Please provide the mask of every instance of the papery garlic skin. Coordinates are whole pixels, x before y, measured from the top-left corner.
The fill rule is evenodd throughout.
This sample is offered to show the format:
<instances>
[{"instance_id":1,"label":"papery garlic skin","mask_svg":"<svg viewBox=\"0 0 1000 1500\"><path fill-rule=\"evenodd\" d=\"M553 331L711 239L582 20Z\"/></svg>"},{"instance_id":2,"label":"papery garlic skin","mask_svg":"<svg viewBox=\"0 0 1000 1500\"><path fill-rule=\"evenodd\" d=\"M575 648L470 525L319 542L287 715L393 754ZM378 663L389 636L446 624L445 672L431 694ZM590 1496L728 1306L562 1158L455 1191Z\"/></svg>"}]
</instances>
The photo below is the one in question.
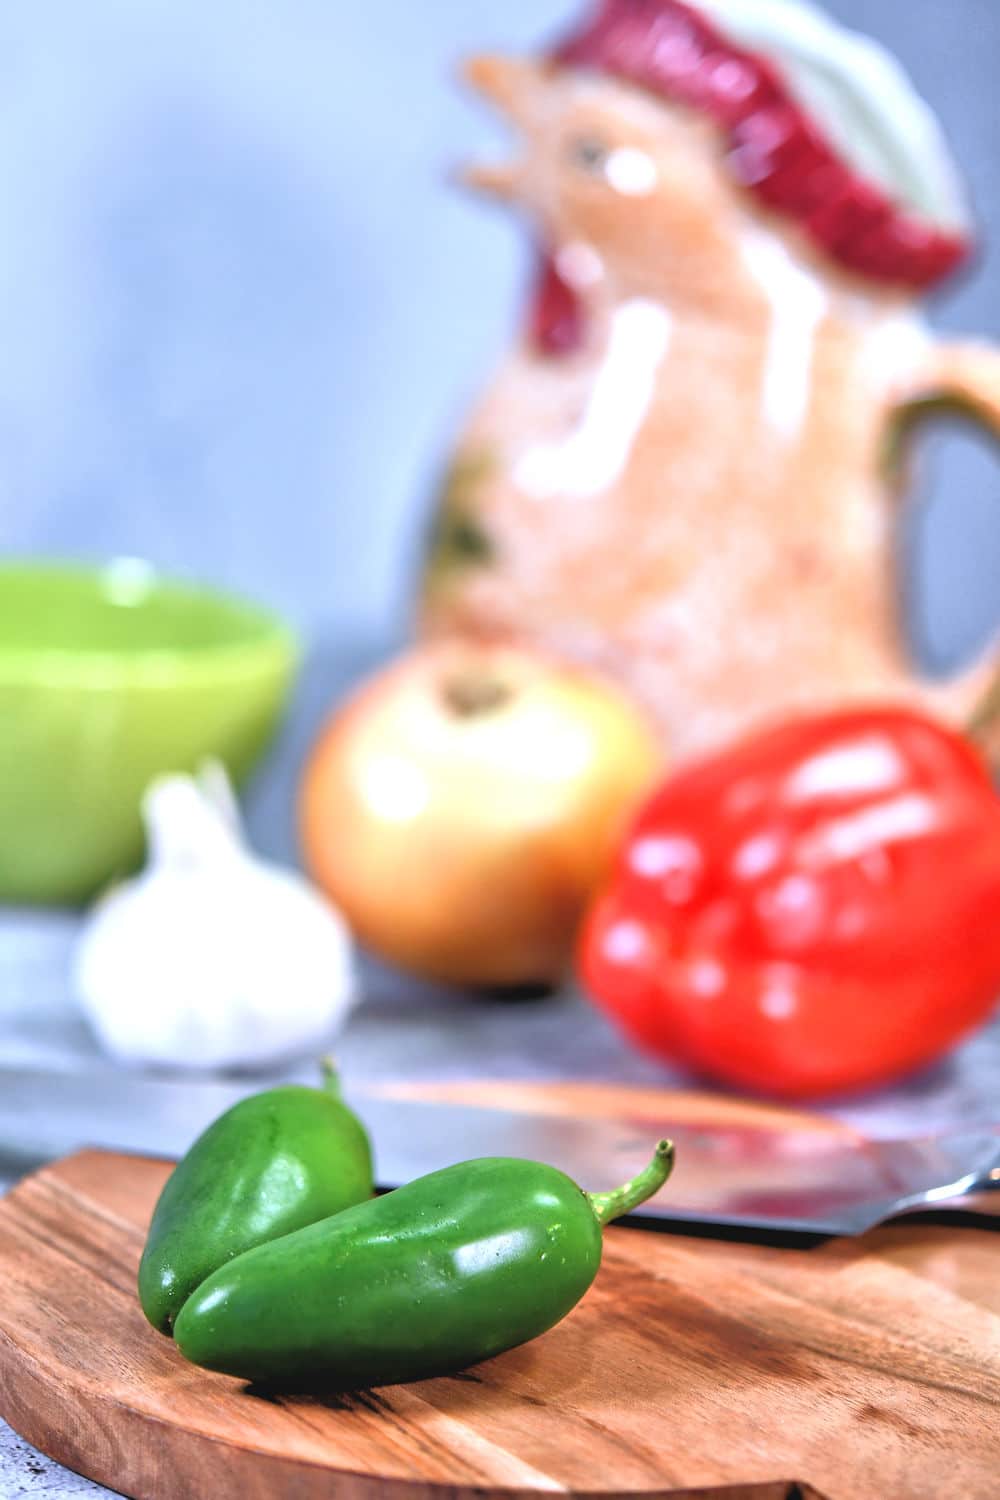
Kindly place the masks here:
<instances>
[{"instance_id":1,"label":"papery garlic skin","mask_svg":"<svg viewBox=\"0 0 1000 1500\"><path fill-rule=\"evenodd\" d=\"M300 875L256 859L245 845L234 800L219 768L209 768L198 781L177 775L160 779L150 786L142 806L149 839L149 864L140 876L115 889L97 905L81 937L75 960L76 989L83 1008L103 1048L122 1061L174 1067L215 1069L260 1066L323 1049L357 1000L352 941L344 919Z\"/></svg>"}]
</instances>

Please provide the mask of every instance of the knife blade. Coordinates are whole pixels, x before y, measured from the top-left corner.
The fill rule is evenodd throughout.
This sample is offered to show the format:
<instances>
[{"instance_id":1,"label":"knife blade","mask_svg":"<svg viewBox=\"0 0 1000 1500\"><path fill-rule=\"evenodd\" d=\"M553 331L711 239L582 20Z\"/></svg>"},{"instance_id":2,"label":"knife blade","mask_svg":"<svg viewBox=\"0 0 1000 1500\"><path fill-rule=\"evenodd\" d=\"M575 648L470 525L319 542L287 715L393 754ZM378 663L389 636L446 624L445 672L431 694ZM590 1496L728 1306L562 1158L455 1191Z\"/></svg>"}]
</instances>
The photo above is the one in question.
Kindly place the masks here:
<instances>
[{"instance_id":1,"label":"knife blade","mask_svg":"<svg viewBox=\"0 0 1000 1500\"><path fill-rule=\"evenodd\" d=\"M437 1168L477 1156L503 1155L548 1161L591 1190L606 1190L627 1179L644 1164L659 1133L677 1143L677 1167L667 1187L630 1217L647 1227L671 1223L822 1235L858 1234L897 1214L952 1202L979 1188L1000 1186L1000 1127L906 1141L854 1141L834 1133L722 1125L713 1130L664 1119L658 1122L530 1113L395 1099L354 1090L349 1098L374 1138L378 1186L389 1189ZM248 1082L165 1078L104 1069L81 1073L0 1068L0 1153L34 1163L88 1147L176 1158L223 1111L262 1085Z\"/></svg>"}]
</instances>

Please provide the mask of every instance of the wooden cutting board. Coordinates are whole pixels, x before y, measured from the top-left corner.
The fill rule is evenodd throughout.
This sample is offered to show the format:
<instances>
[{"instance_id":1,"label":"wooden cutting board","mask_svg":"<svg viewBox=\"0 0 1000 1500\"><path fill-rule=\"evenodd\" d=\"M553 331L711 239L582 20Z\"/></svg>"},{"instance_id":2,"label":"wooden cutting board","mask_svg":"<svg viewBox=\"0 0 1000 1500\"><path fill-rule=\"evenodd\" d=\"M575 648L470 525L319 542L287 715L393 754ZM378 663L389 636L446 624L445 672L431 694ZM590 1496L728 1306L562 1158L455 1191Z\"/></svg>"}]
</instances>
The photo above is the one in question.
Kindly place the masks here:
<instances>
[{"instance_id":1,"label":"wooden cutting board","mask_svg":"<svg viewBox=\"0 0 1000 1500\"><path fill-rule=\"evenodd\" d=\"M604 1264L594 1288L567 1319L543 1338L456 1377L330 1399L274 1398L190 1366L143 1322L133 1285L146 1224L169 1167L154 1161L87 1151L35 1174L0 1203L0 1412L24 1437L55 1459L139 1500L351 1500L633 1494L773 1500L820 1496L827 1500L944 1500L995 1500L1000 1491L996 1430L1000 1409L1000 1235L986 1227L911 1224L809 1249L778 1248L619 1228L607 1232ZM611 1109L613 1094L519 1088L502 1099L535 1107ZM628 1096L629 1107L658 1114L699 1107L662 1096Z\"/></svg>"}]
</instances>

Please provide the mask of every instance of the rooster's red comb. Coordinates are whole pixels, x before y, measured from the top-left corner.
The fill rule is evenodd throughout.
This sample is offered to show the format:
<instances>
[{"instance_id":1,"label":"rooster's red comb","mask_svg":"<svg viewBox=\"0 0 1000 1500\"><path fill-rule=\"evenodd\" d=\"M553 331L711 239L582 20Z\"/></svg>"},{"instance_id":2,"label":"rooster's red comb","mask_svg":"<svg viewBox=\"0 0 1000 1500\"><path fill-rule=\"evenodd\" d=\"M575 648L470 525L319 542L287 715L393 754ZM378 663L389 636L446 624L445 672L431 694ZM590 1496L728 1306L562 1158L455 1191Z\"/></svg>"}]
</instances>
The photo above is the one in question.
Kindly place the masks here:
<instances>
[{"instance_id":1,"label":"rooster's red comb","mask_svg":"<svg viewBox=\"0 0 1000 1500\"><path fill-rule=\"evenodd\" d=\"M781 63L735 40L733 31L753 34L753 0L702 0L701 5L674 0L604 0L594 15L551 54L555 62L606 72L669 100L710 114L725 131L729 144L728 162L736 178L769 208L796 220L814 243L852 272L887 283L924 289L939 281L965 260L972 248L971 235L952 213L943 223L851 162L847 152L791 86ZM825 27L823 58L829 68L831 23L817 11L794 0L757 0L756 13L798 31L797 42ZM852 71L880 72L891 83L897 101L908 86L894 63L871 44L838 31ZM909 104L921 148L945 151L926 108L911 94ZM948 198L948 170L945 164L940 173Z\"/></svg>"}]
</instances>

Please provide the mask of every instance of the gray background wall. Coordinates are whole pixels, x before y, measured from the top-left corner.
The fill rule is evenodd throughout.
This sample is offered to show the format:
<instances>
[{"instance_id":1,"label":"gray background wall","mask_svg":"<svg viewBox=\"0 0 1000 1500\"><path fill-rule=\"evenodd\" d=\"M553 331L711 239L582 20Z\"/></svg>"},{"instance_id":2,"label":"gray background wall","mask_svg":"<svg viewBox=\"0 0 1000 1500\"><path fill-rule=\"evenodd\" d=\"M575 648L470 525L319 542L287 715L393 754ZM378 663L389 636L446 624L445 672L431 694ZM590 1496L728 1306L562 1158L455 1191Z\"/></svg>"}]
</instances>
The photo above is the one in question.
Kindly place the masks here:
<instances>
[{"instance_id":1,"label":"gray background wall","mask_svg":"<svg viewBox=\"0 0 1000 1500\"><path fill-rule=\"evenodd\" d=\"M458 55L487 45L526 47L579 9L574 0L507 0L499 6L456 0L281 0L33 0L0 13L0 204L0 552L147 556L169 569L249 590L275 603L315 634L398 624L405 612L410 562L435 471L455 420L509 333L524 265L522 240L510 223L447 187L448 167L493 139L491 121L450 80ZM969 178L993 253L934 313L941 325L1000 336L1000 89L1000 5L990 0L838 0L830 8L892 45L941 114ZM922 575L939 655L970 647L1000 616L1000 473L980 448L947 442L924 535L934 566Z\"/></svg>"}]
</instances>

